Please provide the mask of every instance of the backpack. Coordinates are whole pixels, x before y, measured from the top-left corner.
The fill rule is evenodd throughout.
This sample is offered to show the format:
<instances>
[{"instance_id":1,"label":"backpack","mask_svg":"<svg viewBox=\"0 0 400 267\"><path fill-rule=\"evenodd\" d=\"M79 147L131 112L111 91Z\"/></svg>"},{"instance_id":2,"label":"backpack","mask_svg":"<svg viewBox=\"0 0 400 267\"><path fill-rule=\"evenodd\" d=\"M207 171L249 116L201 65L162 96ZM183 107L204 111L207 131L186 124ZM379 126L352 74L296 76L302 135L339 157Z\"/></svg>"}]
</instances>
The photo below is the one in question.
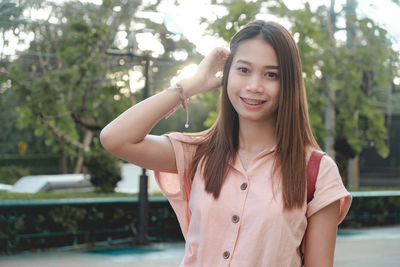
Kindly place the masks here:
<instances>
[{"instance_id":1,"label":"backpack","mask_svg":"<svg viewBox=\"0 0 400 267\"><path fill-rule=\"evenodd\" d=\"M313 198L313 194L314 196L316 182L319 170L320 162L325 153L315 150L314 150L311 155L309 161L307 165L307 203L309 203Z\"/></svg>"}]
</instances>

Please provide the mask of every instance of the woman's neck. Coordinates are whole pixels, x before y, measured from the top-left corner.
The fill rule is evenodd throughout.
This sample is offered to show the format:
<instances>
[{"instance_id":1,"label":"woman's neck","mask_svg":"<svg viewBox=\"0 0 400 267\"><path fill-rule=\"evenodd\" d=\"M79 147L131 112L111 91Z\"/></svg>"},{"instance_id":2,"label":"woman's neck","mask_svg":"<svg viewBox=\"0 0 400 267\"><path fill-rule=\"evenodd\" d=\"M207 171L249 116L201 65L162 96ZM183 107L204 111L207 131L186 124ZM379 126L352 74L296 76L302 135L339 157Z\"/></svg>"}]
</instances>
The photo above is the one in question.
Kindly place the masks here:
<instances>
[{"instance_id":1,"label":"woman's neck","mask_svg":"<svg viewBox=\"0 0 400 267\"><path fill-rule=\"evenodd\" d=\"M253 121L243 120L239 122L239 150L244 151L248 153L258 153L266 149L270 149L275 146L277 141L275 134L275 123L271 120L267 122L259 122Z\"/></svg>"}]
</instances>

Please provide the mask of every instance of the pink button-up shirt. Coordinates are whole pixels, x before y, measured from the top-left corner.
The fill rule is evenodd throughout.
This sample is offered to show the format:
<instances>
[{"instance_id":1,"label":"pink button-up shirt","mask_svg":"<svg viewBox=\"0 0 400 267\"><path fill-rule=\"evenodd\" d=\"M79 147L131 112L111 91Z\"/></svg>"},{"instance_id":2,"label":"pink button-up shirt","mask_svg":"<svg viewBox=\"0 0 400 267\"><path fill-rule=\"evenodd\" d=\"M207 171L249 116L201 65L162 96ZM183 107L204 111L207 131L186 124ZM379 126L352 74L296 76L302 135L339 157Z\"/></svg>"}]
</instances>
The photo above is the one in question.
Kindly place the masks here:
<instances>
[{"instance_id":1,"label":"pink button-up shirt","mask_svg":"<svg viewBox=\"0 0 400 267\"><path fill-rule=\"evenodd\" d=\"M181 266L189 266L208 267L221 266L242 267L247 266L256 267L260 266L283 267L301 266L299 248L307 226L307 218L336 200L340 200L340 214L339 223L343 220L350 206L351 196L344 187L336 165L330 157L324 156L321 161L320 168L313 200L301 208L285 211L282 202L281 176L277 173L273 175L272 171L274 160L274 149L262 151L245 171L239 159L237 158L229 166L228 174L218 199L214 199L212 195L205 192L202 172L199 167L190 188L185 181L188 170L197 146L189 143L194 137L177 134L167 135L171 142L175 152L177 168L177 173L156 172L156 178L159 185L164 194L168 199L176 214L186 241L185 254Z\"/></svg>"}]
</instances>

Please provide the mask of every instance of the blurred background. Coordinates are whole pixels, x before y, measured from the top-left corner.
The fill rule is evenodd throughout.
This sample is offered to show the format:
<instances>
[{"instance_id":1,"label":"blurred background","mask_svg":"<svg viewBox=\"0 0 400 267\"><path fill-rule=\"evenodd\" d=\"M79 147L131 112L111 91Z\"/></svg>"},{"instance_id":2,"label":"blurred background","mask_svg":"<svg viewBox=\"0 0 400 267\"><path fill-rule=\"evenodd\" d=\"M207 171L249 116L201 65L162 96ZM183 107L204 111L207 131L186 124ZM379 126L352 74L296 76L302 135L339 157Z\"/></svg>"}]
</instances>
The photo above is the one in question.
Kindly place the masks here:
<instances>
[{"instance_id":1,"label":"blurred background","mask_svg":"<svg viewBox=\"0 0 400 267\"><path fill-rule=\"evenodd\" d=\"M78 1L0 0L0 253L11 254L19 251L63 247L95 246L100 244L141 243L182 240L178 223L167 202L162 196L150 172L118 160L103 150L98 139L100 130L121 112L139 101L164 89L182 77L191 75L202 58L216 46L226 47L234 33L251 20L258 19L278 21L291 31L300 50L313 132L322 148L337 161L345 186L351 190L354 198L353 206L342 227L353 228L400 224L400 29L398 19L400 0L330 0L320 1L268 0L262 1L240 0L92 0ZM202 131L216 120L219 91L190 98L190 128L184 129L185 114L181 109L167 120L163 120L152 130L153 135L174 131Z\"/></svg>"}]
</instances>

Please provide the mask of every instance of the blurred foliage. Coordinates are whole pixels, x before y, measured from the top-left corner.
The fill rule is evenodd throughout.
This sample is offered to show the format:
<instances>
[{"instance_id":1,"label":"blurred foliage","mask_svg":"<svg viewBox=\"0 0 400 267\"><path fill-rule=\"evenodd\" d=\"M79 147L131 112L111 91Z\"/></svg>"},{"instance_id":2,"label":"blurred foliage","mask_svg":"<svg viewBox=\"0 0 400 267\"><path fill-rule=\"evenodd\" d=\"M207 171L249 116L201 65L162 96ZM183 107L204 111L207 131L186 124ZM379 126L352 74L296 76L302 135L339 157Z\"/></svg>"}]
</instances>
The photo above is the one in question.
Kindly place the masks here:
<instances>
[{"instance_id":1,"label":"blurred foliage","mask_svg":"<svg viewBox=\"0 0 400 267\"><path fill-rule=\"evenodd\" d=\"M400 64L398 51L393 50L389 34L374 21L367 17L357 17L356 10L357 0L347 0L342 7L342 11L337 12L331 0L331 6L320 5L314 10L307 3L302 10L289 10L280 0L280 11L292 24L291 31L297 39L305 74L305 81L310 99L311 124L316 135L321 136L316 129L322 130L324 125L324 135L317 139L322 140L329 134L334 138L335 155L343 180L347 185L347 171L348 159L359 155L363 149L373 147L381 157L386 158L389 154L387 129L385 124L384 113L388 112L387 106L394 103L390 96L393 92L393 80L398 74ZM334 117L334 124L327 127L327 120L320 115L320 121L314 120L318 114L326 114L326 106L329 100Z\"/></svg>"},{"instance_id":2,"label":"blurred foliage","mask_svg":"<svg viewBox=\"0 0 400 267\"><path fill-rule=\"evenodd\" d=\"M20 5L16 6L15 1L9 0L2 0L0 3L0 31L5 32L3 31L11 29L13 30L25 23L26 23L26 21L23 17L23 13L25 6L26 3L21 1ZM38 0L35 0L31 2L35 2ZM7 42L4 44L6 45L9 43Z\"/></svg>"},{"instance_id":3,"label":"blurred foliage","mask_svg":"<svg viewBox=\"0 0 400 267\"><path fill-rule=\"evenodd\" d=\"M57 225L62 229L69 232L74 233L78 230L78 223L84 219L87 215L87 211L83 208L67 206L59 206L61 207L56 207L50 210L48 214L49 218ZM100 214L100 219L102 215L103 214Z\"/></svg>"},{"instance_id":4,"label":"blurred foliage","mask_svg":"<svg viewBox=\"0 0 400 267\"><path fill-rule=\"evenodd\" d=\"M10 89L12 85L6 71L9 66L12 59L11 56L1 53L0 56L0 123L2 126L0 133L0 154L18 154L18 142L22 140L27 144L27 154L42 152L42 153L50 151L44 145L44 140L42 138L34 136L32 127L28 127L23 131L19 130L16 125L17 115L15 109L23 100L16 94L15 90ZM9 46L11 38L6 35L11 33L17 39L23 39L24 37L20 36L24 29L26 29L28 21L26 19L23 15L23 11L27 8L28 5L37 6L38 0L28 1L20 0L17 5L15 1L7 0L0 1L0 33L2 37L2 42L3 48Z\"/></svg>"},{"instance_id":5,"label":"blurred foliage","mask_svg":"<svg viewBox=\"0 0 400 267\"><path fill-rule=\"evenodd\" d=\"M164 50L162 54L138 49L135 53L152 55L150 64L148 81L151 95L169 86L171 78L186 65L199 62L202 57L186 37L170 33L163 24L136 15L136 10L155 12L159 2L142 4L141 1L126 1L106 0L100 5L70 1L59 3L52 1L30 1L22 0L10 6L14 13L13 18L20 14L45 10L49 13L46 19L25 21L16 20L14 37L23 40L19 33L32 34L33 38L26 50L20 52L13 58L6 56L1 57L0 86L0 122L4 122L4 129L0 134L1 153L8 154L18 153L18 142L26 142L26 154L62 151L66 157L78 159L84 151L93 146L92 139L85 141L85 136L97 136L99 132L106 124L133 104L143 99L143 91L140 86L144 81L144 62L134 57L106 54L107 49L121 49L123 38L131 32L150 34L160 43ZM190 107L190 131L199 131L205 128L201 125L208 113L201 101L193 100ZM167 120L163 120L153 131L159 133L183 129L185 118L180 111ZM173 57L177 53L188 56L179 62ZM140 77L129 79L129 72L143 73ZM130 86L133 82L136 91L131 93ZM3 31L9 31L12 27L8 25Z\"/></svg>"},{"instance_id":6,"label":"blurred foliage","mask_svg":"<svg viewBox=\"0 0 400 267\"><path fill-rule=\"evenodd\" d=\"M9 237L11 241L0 245L0 253L30 250L35 251L55 247L71 246L79 244L85 244L88 246L94 246L96 241L109 241L112 239L124 238L129 237L132 233L130 227L134 211L131 209L127 209L127 204L123 203L123 209L121 203L112 205L108 204L93 206L93 204L81 203L77 205L70 205L51 203L54 205L36 207L32 209L22 205L13 208L20 212L13 214L5 212L2 222L0 222L0 235Z\"/></svg>"},{"instance_id":7,"label":"blurred foliage","mask_svg":"<svg viewBox=\"0 0 400 267\"><path fill-rule=\"evenodd\" d=\"M30 174L28 169L22 167L16 166L11 166L6 166L0 167L0 183L12 185L16 183L20 178L24 176L28 176Z\"/></svg>"},{"instance_id":8,"label":"blurred foliage","mask_svg":"<svg viewBox=\"0 0 400 267\"><path fill-rule=\"evenodd\" d=\"M327 101L332 101L336 115L334 134L336 143L334 148L346 158L351 158L360 153L364 147L374 146L381 157L387 157L389 152L387 144L387 133L383 114L387 101L392 101L388 96L391 92L394 78L399 73L399 57L398 52L393 50L389 33L370 18L360 18L343 13L348 3L343 4L342 11L338 12L323 4L314 9L306 2L301 9L291 10L285 5L285 1L275 0L264 1L226 0L224 1L213 1L215 5L223 5L227 11L224 16L219 17L212 21L207 21L211 32L229 41L238 28L250 21L255 19L257 14L268 12L290 21L290 29L298 45L302 62L308 98L311 124L314 133L322 148L327 135L324 115ZM342 38L338 37L337 33L341 32L345 33L353 29L356 33L350 45ZM206 124L210 125L216 117L215 112L211 112ZM330 100L328 96L330 89L334 91L335 98ZM339 27L339 19L346 22L345 28ZM212 104L213 98L207 101ZM351 0L352 4L357 2Z\"/></svg>"},{"instance_id":9,"label":"blurred foliage","mask_svg":"<svg viewBox=\"0 0 400 267\"><path fill-rule=\"evenodd\" d=\"M349 211L341 225L342 228L351 228L370 227L375 226L394 225L399 224L400 220L400 198L397 196L387 196L385 197L361 197L353 198L351 209Z\"/></svg>"},{"instance_id":10,"label":"blurred foliage","mask_svg":"<svg viewBox=\"0 0 400 267\"><path fill-rule=\"evenodd\" d=\"M51 153L51 149L45 145L45 139L40 136L35 136L33 133L34 129L30 126L22 130L17 127L16 123L18 115L15 109L18 106L24 101L16 94L15 90L9 89L10 88L5 89L7 83L3 83L3 88L4 92L3 93L0 84L0 124L2 125L0 133L0 154L20 154L18 143L23 141L26 145L26 155L41 153Z\"/></svg>"},{"instance_id":11,"label":"blurred foliage","mask_svg":"<svg viewBox=\"0 0 400 267\"><path fill-rule=\"evenodd\" d=\"M71 246L75 247L91 247L102 244L117 242L134 242L137 232L137 223L138 203L137 199L128 198L118 199L112 202L95 199L91 199L68 201L33 201L34 203L27 201L15 201L5 202L0 207L1 218L0 223L0 237L7 238L9 242L1 242L0 247L0 255L26 251L42 251L50 248ZM166 199L152 199L149 203L149 229L148 234L151 240L159 242L183 241L183 236L174 212Z\"/></svg>"},{"instance_id":12,"label":"blurred foliage","mask_svg":"<svg viewBox=\"0 0 400 267\"><path fill-rule=\"evenodd\" d=\"M92 149L85 153L84 159L84 163L86 170L90 176L90 180L92 184L98 192L113 192L117 184L121 179L121 174L120 161L114 156L108 152L101 146L99 141L96 138Z\"/></svg>"},{"instance_id":13,"label":"blurred foliage","mask_svg":"<svg viewBox=\"0 0 400 267\"><path fill-rule=\"evenodd\" d=\"M109 198L122 197L134 197L138 194L117 193L113 192L69 192L68 193L62 192L54 192L48 191L50 192L41 192L33 194L25 193L18 193L0 192L0 200L16 200L39 199L48 199L46 200L55 199L65 199L72 198L70 199L83 198L98 198L105 197Z\"/></svg>"},{"instance_id":14,"label":"blurred foliage","mask_svg":"<svg viewBox=\"0 0 400 267\"><path fill-rule=\"evenodd\" d=\"M5 0L0 3L0 30L3 34L3 42L7 46L6 33L11 33L22 42L27 35L34 36L28 48L12 57L0 53L0 122L3 126L0 135L0 154L18 154L18 142L26 142L26 155L62 151L65 157L78 159L84 150L93 147L92 139L85 141L85 136L97 137L100 129L119 114L133 104L143 99L142 87L145 77L139 75L133 82L126 78L130 72L144 73L143 62L133 57L106 55L106 49L121 49L121 40L131 32L149 34L162 45L163 51L160 55L153 51L137 50L137 54L147 54L151 56L148 81L151 95L169 86L171 78L186 65L199 62L202 57L196 50L196 46L184 36L170 33L165 25L140 15L137 11L156 12L162 0L150 2L106 0L100 5L75 1L56 2L52 1ZM228 41L239 28L260 15L272 14L282 17L282 21L291 23L290 29L296 40L300 50L307 91L312 129L322 148L327 136L325 114L328 92L335 91L333 102L335 117L334 135L336 142L336 150L349 158L358 154L366 147L373 146L383 158L388 155L387 138L384 116L387 101L400 99L392 83L399 70L399 55L391 47L391 41L387 32L371 19L346 16L344 4L342 12L337 8L332 11L328 4L313 8L307 3L300 9L290 11L282 0L259 1L229 0L220 1L212 0L212 7L226 10L212 20L202 19L201 23L208 23L208 33ZM167 120L162 120L152 131L155 135L171 131L202 131L216 120L219 91L215 91L192 98L189 106L190 118L190 129L184 129L185 113L182 109ZM25 15L39 10L48 10L48 16L41 20L28 19ZM356 31L350 48L343 38L338 37L350 29ZM187 56L179 62L173 57L176 53ZM138 90L130 92L130 83Z\"/></svg>"},{"instance_id":15,"label":"blurred foliage","mask_svg":"<svg viewBox=\"0 0 400 267\"><path fill-rule=\"evenodd\" d=\"M83 150L87 145L82 142L86 131L98 131L106 121L108 121L123 110L123 106L113 105L113 96L118 93L118 86L112 83L107 76L107 71L112 63L105 53L105 49L111 46L113 38L116 33L116 27L121 23L121 19L113 13L113 8L106 2L100 6L75 2L65 2L62 7L45 1L40 8L51 8L49 19L53 18L53 23L46 21L39 23L30 23L28 30L33 33L35 37L27 50L21 52L16 60L7 68L12 87L24 101L16 108L18 115L18 126L22 128L33 127L35 135L44 137L46 145L51 146L56 150L62 149L73 153L78 150ZM126 97L121 100L127 107L130 102ZM125 8L136 8L131 3Z\"/></svg>"},{"instance_id":16,"label":"blurred foliage","mask_svg":"<svg viewBox=\"0 0 400 267\"><path fill-rule=\"evenodd\" d=\"M201 21L209 24L208 28L212 34L222 38L227 42L229 42L235 33L243 26L254 19L257 14L259 13L262 1L253 1L233 0L229 0L219 1L213 0L210 2L214 5L221 5L226 7L227 11L225 16L219 18L211 23L203 18Z\"/></svg>"}]
</instances>

